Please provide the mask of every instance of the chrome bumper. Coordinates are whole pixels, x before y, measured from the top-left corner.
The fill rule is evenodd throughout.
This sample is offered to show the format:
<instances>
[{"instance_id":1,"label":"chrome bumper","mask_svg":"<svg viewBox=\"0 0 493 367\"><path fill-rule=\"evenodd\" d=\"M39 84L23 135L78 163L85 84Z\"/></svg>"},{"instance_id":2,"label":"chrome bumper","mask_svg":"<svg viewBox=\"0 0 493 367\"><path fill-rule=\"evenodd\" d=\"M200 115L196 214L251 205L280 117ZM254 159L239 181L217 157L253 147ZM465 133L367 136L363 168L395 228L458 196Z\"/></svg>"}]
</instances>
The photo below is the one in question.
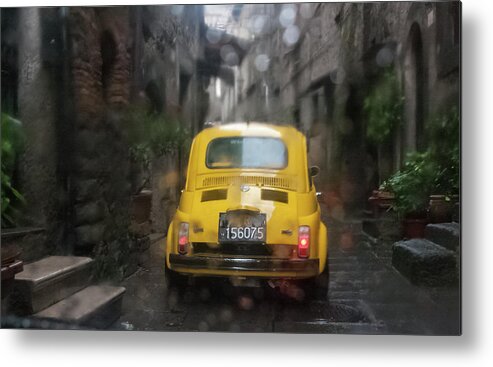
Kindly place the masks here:
<instances>
[{"instance_id":1,"label":"chrome bumper","mask_svg":"<svg viewBox=\"0 0 493 367\"><path fill-rule=\"evenodd\" d=\"M275 258L257 257L246 258L230 257L208 256L190 256L170 254L169 261L172 269L179 271L207 270L245 272L266 272L274 274L277 273L292 273L293 276L299 275L304 277L317 276L319 271L319 259L296 260Z\"/></svg>"}]
</instances>

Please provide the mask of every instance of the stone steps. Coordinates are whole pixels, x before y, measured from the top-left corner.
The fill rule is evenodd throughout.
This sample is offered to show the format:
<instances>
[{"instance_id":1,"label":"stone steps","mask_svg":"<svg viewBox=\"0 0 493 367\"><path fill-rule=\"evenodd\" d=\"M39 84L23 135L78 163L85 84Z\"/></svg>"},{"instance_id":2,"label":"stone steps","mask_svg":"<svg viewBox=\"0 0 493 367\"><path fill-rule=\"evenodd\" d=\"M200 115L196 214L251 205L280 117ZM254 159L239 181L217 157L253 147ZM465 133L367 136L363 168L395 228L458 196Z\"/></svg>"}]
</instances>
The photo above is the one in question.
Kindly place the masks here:
<instances>
[{"instance_id":1,"label":"stone steps","mask_svg":"<svg viewBox=\"0 0 493 367\"><path fill-rule=\"evenodd\" d=\"M412 240L401 241L394 243L392 255L392 264L399 272L410 280L414 285L437 286L454 284L458 281L457 260L455 253L437 244L426 239L410 239Z\"/></svg>"},{"instance_id":2,"label":"stone steps","mask_svg":"<svg viewBox=\"0 0 493 367\"><path fill-rule=\"evenodd\" d=\"M452 222L453 223L446 223L430 224L426 226L425 231L425 238L437 244L450 250L455 251L459 249L460 243L460 224Z\"/></svg>"},{"instance_id":3,"label":"stone steps","mask_svg":"<svg viewBox=\"0 0 493 367\"><path fill-rule=\"evenodd\" d=\"M125 292L125 288L106 285L91 285L93 260L87 257L65 256L50 256L40 260L24 266L24 270L16 275L14 283L9 312L20 316L29 315L47 328L61 324L70 327L83 327L106 328L120 316L123 296Z\"/></svg>"},{"instance_id":4,"label":"stone steps","mask_svg":"<svg viewBox=\"0 0 493 367\"><path fill-rule=\"evenodd\" d=\"M125 292L125 288L105 285L92 285L49 307L39 312L32 316L37 319L67 323L68 324L101 329L106 328L118 319L121 313L122 301Z\"/></svg>"},{"instance_id":5,"label":"stone steps","mask_svg":"<svg viewBox=\"0 0 493 367\"><path fill-rule=\"evenodd\" d=\"M13 312L19 315L33 314L71 295L87 286L91 281L91 272L93 261L91 258L70 256L49 256L38 261L25 265L23 271L16 275L14 283L11 308Z\"/></svg>"}]
</instances>

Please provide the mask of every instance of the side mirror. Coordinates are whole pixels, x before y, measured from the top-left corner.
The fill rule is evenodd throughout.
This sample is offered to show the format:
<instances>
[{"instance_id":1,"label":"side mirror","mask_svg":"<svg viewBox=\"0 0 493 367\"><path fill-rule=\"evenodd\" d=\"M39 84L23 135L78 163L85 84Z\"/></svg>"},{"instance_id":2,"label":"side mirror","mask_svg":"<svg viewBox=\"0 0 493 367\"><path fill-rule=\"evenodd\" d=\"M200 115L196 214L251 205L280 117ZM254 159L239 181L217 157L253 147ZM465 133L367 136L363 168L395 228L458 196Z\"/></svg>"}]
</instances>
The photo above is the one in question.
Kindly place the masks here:
<instances>
[{"instance_id":1,"label":"side mirror","mask_svg":"<svg viewBox=\"0 0 493 367\"><path fill-rule=\"evenodd\" d=\"M310 176L315 177L320 173L320 168L317 166L311 166L309 172L310 172Z\"/></svg>"}]
</instances>

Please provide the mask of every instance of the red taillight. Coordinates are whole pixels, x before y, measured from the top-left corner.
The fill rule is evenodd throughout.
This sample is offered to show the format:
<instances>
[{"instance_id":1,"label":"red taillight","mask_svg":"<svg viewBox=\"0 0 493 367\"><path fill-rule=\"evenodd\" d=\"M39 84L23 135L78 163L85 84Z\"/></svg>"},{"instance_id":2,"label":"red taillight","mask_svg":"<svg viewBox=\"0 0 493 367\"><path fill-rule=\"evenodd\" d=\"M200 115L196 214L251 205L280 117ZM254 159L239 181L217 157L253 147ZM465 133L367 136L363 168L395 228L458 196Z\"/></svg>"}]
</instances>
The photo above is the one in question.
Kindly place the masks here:
<instances>
[{"instance_id":1,"label":"red taillight","mask_svg":"<svg viewBox=\"0 0 493 367\"><path fill-rule=\"evenodd\" d=\"M309 256L310 244L310 230L309 226L300 226L298 232L298 257L302 258L306 258Z\"/></svg>"},{"instance_id":2,"label":"red taillight","mask_svg":"<svg viewBox=\"0 0 493 367\"><path fill-rule=\"evenodd\" d=\"M178 252L181 254L185 254L188 252L189 238L189 223L182 222L180 225L178 239Z\"/></svg>"}]
</instances>

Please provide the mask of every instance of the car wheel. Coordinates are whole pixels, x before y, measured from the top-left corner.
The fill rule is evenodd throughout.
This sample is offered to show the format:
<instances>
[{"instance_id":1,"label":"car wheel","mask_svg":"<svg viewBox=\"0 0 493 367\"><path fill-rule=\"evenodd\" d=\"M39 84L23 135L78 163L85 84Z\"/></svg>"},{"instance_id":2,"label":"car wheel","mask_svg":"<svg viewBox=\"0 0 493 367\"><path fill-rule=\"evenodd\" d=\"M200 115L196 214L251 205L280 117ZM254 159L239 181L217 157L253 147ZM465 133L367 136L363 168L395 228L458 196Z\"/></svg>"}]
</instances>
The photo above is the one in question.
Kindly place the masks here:
<instances>
[{"instance_id":1,"label":"car wheel","mask_svg":"<svg viewBox=\"0 0 493 367\"><path fill-rule=\"evenodd\" d=\"M180 293L181 293L186 289L188 282L188 277L180 274L170 269L165 265L165 279L167 286L168 290L175 290Z\"/></svg>"},{"instance_id":2,"label":"car wheel","mask_svg":"<svg viewBox=\"0 0 493 367\"><path fill-rule=\"evenodd\" d=\"M305 294L305 299L308 300L326 301L328 299L329 277L328 267L327 265L323 272L316 277L306 280L304 288Z\"/></svg>"}]
</instances>

